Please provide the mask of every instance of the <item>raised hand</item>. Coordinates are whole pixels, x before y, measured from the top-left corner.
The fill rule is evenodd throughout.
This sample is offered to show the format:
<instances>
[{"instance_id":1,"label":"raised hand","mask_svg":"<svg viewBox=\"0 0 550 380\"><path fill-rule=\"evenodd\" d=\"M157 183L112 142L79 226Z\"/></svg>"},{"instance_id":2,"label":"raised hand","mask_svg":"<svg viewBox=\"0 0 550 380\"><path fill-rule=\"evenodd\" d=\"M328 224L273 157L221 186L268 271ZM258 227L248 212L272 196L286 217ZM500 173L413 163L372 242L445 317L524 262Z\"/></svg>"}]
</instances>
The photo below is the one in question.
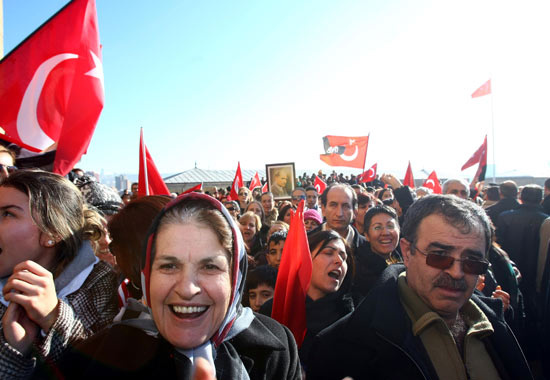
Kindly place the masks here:
<instances>
[{"instance_id":1,"label":"raised hand","mask_svg":"<svg viewBox=\"0 0 550 380\"><path fill-rule=\"evenodd\" d=\"M2 319L3 332L6 340L10 345L24 355L28 354L32 346L32 344L39 331L39 326L29 319L24 309L16 303L12 302L9 305Z\"/></svg>"},{"instance_id":2,"label":"raised hand","mask_svg":"<svg viewBox=\"0 0 550 380\"><path fill-rule=\"evenodd\" d=\"M57 306L59 301L56 292L52 274L49 271L33 261L27 260L15 266L12 274L3 289L4 297L6 301L14 303L22 307L26 313L27 317L41 328L45 332L47 333L56 320L58 312Z\"/></svg>"}]
</instances>

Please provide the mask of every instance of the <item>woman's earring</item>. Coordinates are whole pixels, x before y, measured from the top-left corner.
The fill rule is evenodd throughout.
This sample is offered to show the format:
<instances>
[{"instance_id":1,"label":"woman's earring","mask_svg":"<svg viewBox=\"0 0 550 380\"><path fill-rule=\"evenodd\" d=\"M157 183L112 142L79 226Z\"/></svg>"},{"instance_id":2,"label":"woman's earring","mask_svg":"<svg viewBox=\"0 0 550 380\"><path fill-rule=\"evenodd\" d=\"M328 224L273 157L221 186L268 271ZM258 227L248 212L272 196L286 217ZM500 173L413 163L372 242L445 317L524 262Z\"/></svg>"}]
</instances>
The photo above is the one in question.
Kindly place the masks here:
<instances>
[{"instance_id":1,"label":"woman's earring","mask_svg":"<svg viewBox=\"0 0 550 380\"><path fill-rule=\"evenodd\" d=\"M50 247L52 247L54 245L54 241L52 240L48 240L47 242L47 246Z\"/></svg>"}]
</instances>

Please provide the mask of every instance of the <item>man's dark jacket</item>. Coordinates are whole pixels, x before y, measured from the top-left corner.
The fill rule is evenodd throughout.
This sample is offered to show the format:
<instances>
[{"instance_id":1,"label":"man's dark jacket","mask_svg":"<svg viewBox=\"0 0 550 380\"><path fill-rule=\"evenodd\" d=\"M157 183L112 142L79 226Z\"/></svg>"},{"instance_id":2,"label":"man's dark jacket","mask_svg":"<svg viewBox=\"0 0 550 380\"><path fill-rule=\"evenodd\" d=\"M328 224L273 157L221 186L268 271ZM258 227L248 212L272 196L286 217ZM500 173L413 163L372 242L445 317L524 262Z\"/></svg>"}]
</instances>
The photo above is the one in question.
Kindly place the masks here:
<instances>
[{"instance_id":1,"label":"man's dark jacket","mask_svg":"<svg viewBox=\"0 0 550 380\"><path fill-rule=\"evenodd\" d=\"M306 376L307 380L324 379L340 379L350 375L354 380L367 379L438 379L437 374L419 337L415 337L412 332L412 324L400 301L397 282L398 275L405 269L401 263L387 268L382 275L380 281L353 313L345 317L319 334L314 343L307 361L307 371ZM522 351L508 325L504 322L501 301L472 295L472 299L486 315L492 324L495 332L483 340L502 379L533 379Z\"/></svg>"},{"instance_id":2,"label":"man's dark jacket","mask_svg":"<svg viewBox=\"0 0 550 380\"><path fill-rule=\"evenodd\" d=\"M497 221L500 214L506 211L512 210L517 208L520 204L517 199L513 198L501 198L498 202L491 206L487 207L486 212L492 221L495 226L496 226Z\"/></svg>"}]
</instances>

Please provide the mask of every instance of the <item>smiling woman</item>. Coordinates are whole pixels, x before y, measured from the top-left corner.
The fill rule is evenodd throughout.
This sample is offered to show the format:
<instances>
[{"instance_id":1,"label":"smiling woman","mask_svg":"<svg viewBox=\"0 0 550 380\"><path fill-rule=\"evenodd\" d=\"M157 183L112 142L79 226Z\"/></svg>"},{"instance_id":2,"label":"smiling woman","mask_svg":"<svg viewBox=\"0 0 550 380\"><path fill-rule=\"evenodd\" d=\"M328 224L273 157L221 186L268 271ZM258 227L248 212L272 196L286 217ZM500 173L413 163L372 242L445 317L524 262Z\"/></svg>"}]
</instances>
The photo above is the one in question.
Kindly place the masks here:
<instances>
[{"instance_id":1,"label":"smiling woman","mask_svg":"<svg viewBox=\"0 0 550 380\"><path fill-rule=\"evenodd\" d=\"M221 203L208 195L192 193L184 195L169 203L152 224L142 259L143 291L153 319L130 320L107 329L66 355L57 368L67 378L129 377L146 378L191 378L199 358L205 359L218 379L300 379L300 369L295 341L289 330L269 318L253 314L249 308L240 306L248 262L242 238L236 223Z\"/></svg>"}]
</instances>

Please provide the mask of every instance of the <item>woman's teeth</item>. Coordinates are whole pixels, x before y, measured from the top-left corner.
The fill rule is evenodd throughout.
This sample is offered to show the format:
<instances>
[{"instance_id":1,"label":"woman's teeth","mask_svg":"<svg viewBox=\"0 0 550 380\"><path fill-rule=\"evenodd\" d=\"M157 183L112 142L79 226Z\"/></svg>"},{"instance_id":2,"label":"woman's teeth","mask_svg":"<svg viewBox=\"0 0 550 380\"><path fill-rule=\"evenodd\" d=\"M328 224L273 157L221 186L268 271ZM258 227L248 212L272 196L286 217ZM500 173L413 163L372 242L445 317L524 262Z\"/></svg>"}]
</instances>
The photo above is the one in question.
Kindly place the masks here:
<instances>
[{"instance_id":1,"label":"woman's teeth","mask_svg":"<svg viewBox=\"0 0 550 380\"><path fill-rule=\"evenodd\" d=\"M187 307L183 306L173 306L173 310L177 313L179 314L183 314L200 313L206 310L208 308L205 306Z\"/></svg>"}]
</instances>

